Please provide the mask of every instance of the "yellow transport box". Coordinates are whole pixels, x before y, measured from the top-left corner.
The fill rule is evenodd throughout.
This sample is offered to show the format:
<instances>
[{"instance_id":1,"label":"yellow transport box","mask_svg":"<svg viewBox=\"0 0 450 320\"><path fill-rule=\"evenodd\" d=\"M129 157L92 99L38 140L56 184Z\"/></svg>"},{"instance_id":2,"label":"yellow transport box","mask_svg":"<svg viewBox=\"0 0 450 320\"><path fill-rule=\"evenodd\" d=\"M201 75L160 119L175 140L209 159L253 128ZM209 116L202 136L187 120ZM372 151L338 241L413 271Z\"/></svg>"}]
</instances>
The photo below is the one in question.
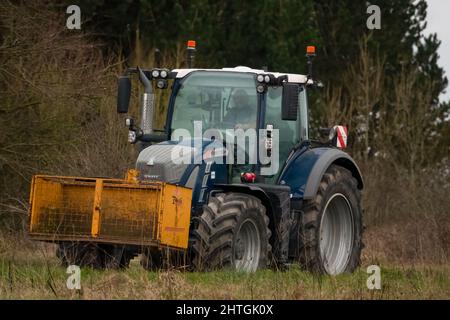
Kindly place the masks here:
<instances>
[{"instance_id":1,"label":"yellow transport box","mask_svg":"<svg viewBox=\"0 0 450 320\"><path fill-rule=\"evenodd\" d=\"M32 239L47 241L85 241L150 246L166 246L182 249L186 249L188 245L192 191L188 188L160 182L144 182L131 178L125 180L113 179L67 177L38 175L33 178L30 196L30 210L29 233Z\"/></svg>"}]
</instances>

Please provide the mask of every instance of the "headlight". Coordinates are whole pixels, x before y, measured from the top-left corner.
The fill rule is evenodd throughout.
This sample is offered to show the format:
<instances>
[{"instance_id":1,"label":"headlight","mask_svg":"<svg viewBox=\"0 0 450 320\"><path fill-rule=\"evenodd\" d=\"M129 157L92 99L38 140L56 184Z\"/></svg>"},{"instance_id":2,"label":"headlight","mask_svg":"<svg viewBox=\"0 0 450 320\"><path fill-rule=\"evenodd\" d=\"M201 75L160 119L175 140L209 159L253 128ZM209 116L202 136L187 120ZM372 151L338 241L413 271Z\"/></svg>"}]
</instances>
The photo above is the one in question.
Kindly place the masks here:
<instances>
[{"instance_id":1,"label":"headlight","mask_svg":"<svg viewBox=\"0 0 450 320\"><path fill-rule=\"evenodd\" d=\"M155 69L155 70L152 71L152 77L154 78L158 78L160 75L160 71Z\"/></svg>"},{"instance_id":2,"label":"headlight","mask_svg":"<svg viewBox=\"0 0 450 320\"><path fill-rule=\"evenodd\" d=\"M125 121L126 126L129 127L133 126L134 123L133 118L126 118Z\"/></svg>"},{"instance_id":3,"label":"headlight","mask_svg":"<svg viewBox=\"0 0 450 320\"><path fill-rule=\"evenodd\" d=\"M264 75L260 74L261 75L257 75L257 81L261 83L264 81Z\"/></svg>"},{"instance_id":4,"label":"headlight","mask_svg":"<svg viewBox=\"0 0 450 320\"><path fill-rule=\"evenodd\" d=\"M256 88L258 93L262 94L263 93L265 92L265 86L261 84L259 84Z\"/></svg>"},{"instance_id":5,"label":"headlight","mask_svg":"<svg viewBox=\"0 0 450 320\"><path fill-rule=\"evenodd\" d=\"M128 134L128 142L132 144L134 144L136 141L136 133L137 132L133 131L130 130Z\"/></svg>"},{"instance_id":6,"label":"headlight","mask_svg":"<svg viewBox=\"0 0 450 320\"><path fill-rule=\"evenodd\" d=\"M156 84L158 89L163 89L167 88L167 80L159 79L161 80L158 80Z\"/></svg>"},{"instance_id":7,"label":"headlight","mask_svg":"<svg viewBox=\"0 0 450 320\"><path fill-rule=\"evenodd\" d=\"M265 83L267 83L267 85L270 81L271 80L269 75L265 75L264 78Z\"/></svg>"},{"instance_id":8,"label":"headlight","mask_svg":"<svg viewBox=\"0 0 450 320\"><path fill-rule=\"evenodd\" d=\"M160 73L160 77L163 78L167 78L168 74L169 73L165 70L162 70Z\"/></svg>"}]
</instances>

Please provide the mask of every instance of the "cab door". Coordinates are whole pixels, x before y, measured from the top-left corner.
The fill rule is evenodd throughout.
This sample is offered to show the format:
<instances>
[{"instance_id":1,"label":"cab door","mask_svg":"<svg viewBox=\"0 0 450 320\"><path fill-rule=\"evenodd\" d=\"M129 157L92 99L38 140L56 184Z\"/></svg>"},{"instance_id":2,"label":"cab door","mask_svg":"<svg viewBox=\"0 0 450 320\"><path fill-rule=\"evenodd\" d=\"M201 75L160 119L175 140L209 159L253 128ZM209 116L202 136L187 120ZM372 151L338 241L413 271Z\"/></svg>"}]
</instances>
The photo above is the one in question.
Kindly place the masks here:
<instances>
[{"instance_id":1,"label":"cab door","mask_svg":"<svg viewBox=\"0 0 450 320\"><path fill-rule=\"evenodd\" d=\"M274 141L272 143L278 143L278 149L279 155L278 162L279 164L277 173L271 176L265 176L265 183L275 183L276 180L284 165L289 154L295 145L300 142L308 139L308 122L307 101L306 90L304 86L300 85L299 102L297 113L297 118L295 121L283 120L281 115L282 97L282 87L269 87L266 93L264 119L264 128L266 128L270 125L272 125L274 130L278 130L278 142Z\"/></svg>"}]
</instances>

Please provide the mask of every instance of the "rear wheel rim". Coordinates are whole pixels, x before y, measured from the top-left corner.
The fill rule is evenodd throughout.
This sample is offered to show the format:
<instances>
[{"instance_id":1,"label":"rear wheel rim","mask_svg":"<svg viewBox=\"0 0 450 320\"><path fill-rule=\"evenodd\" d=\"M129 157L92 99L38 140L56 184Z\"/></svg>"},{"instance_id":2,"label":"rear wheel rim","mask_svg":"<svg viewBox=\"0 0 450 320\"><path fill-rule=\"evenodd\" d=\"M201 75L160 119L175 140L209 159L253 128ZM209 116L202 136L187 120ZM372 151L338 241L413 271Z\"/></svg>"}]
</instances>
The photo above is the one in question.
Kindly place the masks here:
<instances>
[{"instance_id":1,"label":"rear wheel rim","mask_svg":"<svg viewBox=\"0 0 450 320\"><path fill-rule=\"evenodd\" d=\"M241 225L236 235L235 242L233 248L233 257L235 267L237 271L252 272L256 271L258 267L261 253L261 241L259 232L257 227L255 223L251 220L247 218Z\"/></svg>"},{"instance_id":2,"label":"rear wheel rim","mask_svg":"<svg viewBox=\"0 0 450 320\"><path fill-rule=\"evenodd\" d=\"M354 224L353 213L348 199L342 193L336 193L330 197L325 206L320 225L320 254L323 265L327 273L333 275L339 274L345 272L353 250L354 238Z\"/></svg>"}]
</instances>

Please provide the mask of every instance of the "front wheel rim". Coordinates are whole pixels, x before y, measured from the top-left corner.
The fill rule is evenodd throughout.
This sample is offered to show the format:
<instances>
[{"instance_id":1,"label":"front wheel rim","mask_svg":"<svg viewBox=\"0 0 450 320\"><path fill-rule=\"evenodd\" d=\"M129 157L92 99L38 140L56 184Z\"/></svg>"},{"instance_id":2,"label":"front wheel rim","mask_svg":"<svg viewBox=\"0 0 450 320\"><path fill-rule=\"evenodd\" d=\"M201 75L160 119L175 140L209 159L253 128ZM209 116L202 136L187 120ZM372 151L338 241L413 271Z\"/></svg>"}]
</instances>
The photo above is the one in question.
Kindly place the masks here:
<instances>
[{"instance_id":1,"label":"front wheel rim","mask_svg":"<svg viewBox=\"0 0 450 320\"><path fill-rule=\"evenodd\" d=\"M328 274L335 275L345 272L353 250L354 240L354 219L352 209L350 203L346 197L340 193L336 193L331 196L325 205L321 220L319 233L320 237L320 253L324 268Z\"/></svg>"},{"instance_id":2,"label":"front wheel rim","mask_svg":"<svg viewBox=\"0 0 450 320\"><path fill-rule=\"evenodd\" d=\"M256 225L252 220L248 219L241 224L236 236L233 248L233 258L235 267L237 271L252 272L256 271L258 269L261 252L261 243L260 234Z\"/></svg>"}]
</instances>

